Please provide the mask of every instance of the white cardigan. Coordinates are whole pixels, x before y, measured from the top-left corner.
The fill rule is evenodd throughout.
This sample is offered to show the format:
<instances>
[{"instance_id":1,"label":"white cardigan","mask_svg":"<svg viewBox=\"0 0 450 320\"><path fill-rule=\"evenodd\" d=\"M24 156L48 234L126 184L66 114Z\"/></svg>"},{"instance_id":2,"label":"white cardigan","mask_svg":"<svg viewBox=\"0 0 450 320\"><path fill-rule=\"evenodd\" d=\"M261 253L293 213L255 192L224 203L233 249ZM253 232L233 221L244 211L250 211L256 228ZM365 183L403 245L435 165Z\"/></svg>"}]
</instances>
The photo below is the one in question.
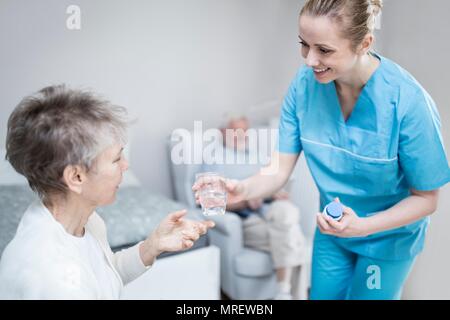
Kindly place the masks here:
<instances>
[{"instance_id":1,"label":"white cardigan","mask_svg":"<svg viewBox=\"0 0 450 320\"><path fill-rule=\"evenodd\" d=\"M21 220L15 236L5 249L0 262L0 299L103 299L102 294L92 270L83 258L78 249L68 238L65 230L61 224L57 222L48 210L41 202L37 201L28 208ZM149 268L144 265L139 254L139 244L114 254L108 244L105 223L95 211L90 217L85 227L99 243L109 264L120 282L121 287L139 276Z\"/></svg>"}]
</instances>

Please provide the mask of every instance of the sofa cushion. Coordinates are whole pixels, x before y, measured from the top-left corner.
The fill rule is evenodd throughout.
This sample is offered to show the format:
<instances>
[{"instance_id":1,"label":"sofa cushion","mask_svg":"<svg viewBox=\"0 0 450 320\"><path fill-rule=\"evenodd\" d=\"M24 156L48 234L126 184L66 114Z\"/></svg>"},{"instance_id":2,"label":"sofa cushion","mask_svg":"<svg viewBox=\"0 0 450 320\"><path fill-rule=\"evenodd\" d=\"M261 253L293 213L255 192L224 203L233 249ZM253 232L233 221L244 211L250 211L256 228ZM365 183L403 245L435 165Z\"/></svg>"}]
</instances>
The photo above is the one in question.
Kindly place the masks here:
<instances>
[{"instance_id":1,"label":"sofa cushion","mask_svg":"<svg viewBox=\"0 0 450 320\"><path fill-rule=\"evenodd\" d=\"M242 276L250 277L254 277L269 276L274 272L273 264L271 256L266 252L261 251L247 248L245 248L234 257L234 265L236 273Z\"/></svg>"}]
</instances>

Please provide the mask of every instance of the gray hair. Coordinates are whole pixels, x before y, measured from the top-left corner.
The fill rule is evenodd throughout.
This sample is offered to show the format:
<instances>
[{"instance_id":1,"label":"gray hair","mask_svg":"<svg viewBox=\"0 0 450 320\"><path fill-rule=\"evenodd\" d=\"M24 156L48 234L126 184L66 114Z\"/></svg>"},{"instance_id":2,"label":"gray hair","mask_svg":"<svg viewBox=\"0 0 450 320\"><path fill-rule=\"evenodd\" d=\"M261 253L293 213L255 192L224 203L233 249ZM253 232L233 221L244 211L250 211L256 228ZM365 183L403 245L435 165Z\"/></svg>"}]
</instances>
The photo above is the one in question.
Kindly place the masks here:
<instances>
[{"instance_id":1,"label":"gray hair","mask_svg":"<svg viewBox=\"0 0 450 320\"><path fill-rule=\"evenodd\" d=\"M6 152L6 158L18 173L22 174L27 180L32 190L36 192L43 201L53 194L66 194L67 186L62 180L64 169L69 165L81 165L87 172L94 166L96 157L106 148L116 143L125 144L127 124L125 108L113 105L109 102L88 91L70 89L63 85L45 87L36 93L26 97L20 102L10 116L7 125Z\"/></svg>"}]
</instances>

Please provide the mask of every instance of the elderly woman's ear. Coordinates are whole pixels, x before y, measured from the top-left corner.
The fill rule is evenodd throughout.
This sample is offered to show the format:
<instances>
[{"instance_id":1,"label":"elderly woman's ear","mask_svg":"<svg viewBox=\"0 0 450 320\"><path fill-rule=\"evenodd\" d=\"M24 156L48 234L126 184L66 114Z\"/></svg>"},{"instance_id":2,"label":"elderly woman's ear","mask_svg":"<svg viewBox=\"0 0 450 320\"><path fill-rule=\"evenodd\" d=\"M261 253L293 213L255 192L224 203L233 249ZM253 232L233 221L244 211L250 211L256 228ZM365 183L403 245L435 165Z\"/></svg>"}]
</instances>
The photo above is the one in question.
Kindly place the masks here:
<instances>
[{"instance_id":1,"label":"elderly woman's ear","mask_svg":"<svg viewBox=\"0 0 450 320\"><path fill-rule=\"evenodd\" d=\"M81 194L82 192L82 187L84 182L86 181L87 177L85 169L78 165L68 165L64 170L62 178L68 189L69 190L77 194Z\"/></svg>"}]
</instances>

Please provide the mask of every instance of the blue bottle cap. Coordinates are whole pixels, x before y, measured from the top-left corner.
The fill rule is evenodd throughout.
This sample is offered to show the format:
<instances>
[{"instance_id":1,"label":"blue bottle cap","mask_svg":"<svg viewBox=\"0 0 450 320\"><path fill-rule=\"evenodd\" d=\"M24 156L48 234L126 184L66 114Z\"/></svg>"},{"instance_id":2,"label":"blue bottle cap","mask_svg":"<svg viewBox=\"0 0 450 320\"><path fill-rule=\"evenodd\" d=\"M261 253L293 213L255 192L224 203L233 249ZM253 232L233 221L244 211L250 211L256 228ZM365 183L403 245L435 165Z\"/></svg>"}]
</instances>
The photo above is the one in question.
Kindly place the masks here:
<instances>
[{"instance_id":1,"label":"blue bottle cap","mask_svg":"<svg viewBox=\"0 0 450 320\"><path fill-rule=\"evenodd\" d=\"M338 218L342 215L343 211L343 206L338 202L333 201L327 205L326 210L327 214L333 218Z\"/></svg>"}]
</instances>

